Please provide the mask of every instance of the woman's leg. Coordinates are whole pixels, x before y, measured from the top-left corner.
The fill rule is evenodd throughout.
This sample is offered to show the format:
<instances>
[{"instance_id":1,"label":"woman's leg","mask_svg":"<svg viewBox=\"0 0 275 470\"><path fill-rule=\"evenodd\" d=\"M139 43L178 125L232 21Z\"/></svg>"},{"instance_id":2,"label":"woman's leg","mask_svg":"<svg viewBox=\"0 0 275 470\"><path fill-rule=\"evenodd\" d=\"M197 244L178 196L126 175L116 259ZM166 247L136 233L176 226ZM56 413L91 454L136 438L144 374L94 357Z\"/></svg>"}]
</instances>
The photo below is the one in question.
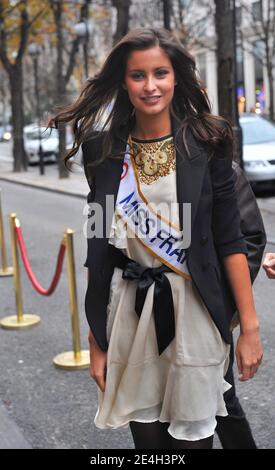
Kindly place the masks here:
<instances>
[{"instance_id":1,"label":"woman's leg","mask_svg":"<svg viewBox=\"0 0 275 470\"><path fill-rule=\"evenodd\" d=\"M150 423L144 423L132 421L129 424L135 446L135 449L158 449L169 448L165 447L167 438L167 426L168 423L162 423L158 421Z\"/></svg>"},{"instance_id":2,"label":"woman's leg","mask_svg":"<svg viewBox=\"0 0 275 470\"><path fill-rule=\"evenodd\" d=\"M165 448L174 449L212 449L213 447L213 435L207 438L199 440L194 441L190 441L178 439L173 438L169 433L168 433L170 437L168 441L169 445L169 446Z\"/></svg>"},{"instance_id":3,"label":"woman's leg","mask_svg":"<svg viewBox=\"0 0 275 470\"><path fill-rule=\"evenodd\" d=\"M135 446L136 449L212 449L213 443L213 435L205 439L194 441L189 441L173 438L168 432L169 423L163 423L158 421L151 423L142 423L133 421L129 423Z\"/></svg>"}]
</instances>

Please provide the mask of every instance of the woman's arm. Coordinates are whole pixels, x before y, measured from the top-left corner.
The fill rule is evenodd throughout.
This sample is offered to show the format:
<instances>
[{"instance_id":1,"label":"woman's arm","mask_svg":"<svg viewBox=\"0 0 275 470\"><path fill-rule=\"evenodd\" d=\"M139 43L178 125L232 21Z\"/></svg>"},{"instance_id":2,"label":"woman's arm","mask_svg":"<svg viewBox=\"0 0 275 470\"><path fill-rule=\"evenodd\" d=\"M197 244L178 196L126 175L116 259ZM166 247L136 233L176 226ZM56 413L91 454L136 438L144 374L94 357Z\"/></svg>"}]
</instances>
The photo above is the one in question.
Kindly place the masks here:
<instances>
[{"instance_id":1,"label":"woman's arm","mask_svg":"<svg viewBox=\"0 0 275 470\"><path fill-rule=\"evenodd\" d=\"M102 350L99 346L93 333L90 327L88 335L88 338L90 354L90 375L95 381L102 392L104 392L106 385L107 363L107 352ZM90 190L87 196L87 202L88 204L93 202L95 197L96 183L95 170L89 166L90 162L96 159L97 156L100 155L96 140L87 142L82 145L84 171ZM87 267L87 289L89 288L90 272L90 262L92 255L90 244L89 242L90 238L87 238L87 257L84 266Z\"/></svg>"},{"instance_id":2,"label":"woman's arm","mask_svg":"<svg viewBox=\"0 0 275 470\"><path fill-rule=\"evenodd\" d=\"M216 250L219 258L225 269L226 274L230 284L232 292L239 315L240 321L240 335L236 347L236 358L240 376L240 380L247 380L253 377L257 370L262 359L263 353L259 332L259 324L256 313L254 304L250 277L247 259L248 250L241 229L241 224L240 213L238 207L236 189L235 191L236 176L232 167L232 143L219 146L214 158L210 160L209 165L212 183L213 197L212 228Z\"/></svg>"},{"instance_id":3,"label":"woman's arm","mask_svg":"<svg viewBox=\"0 0 275 470\"><path fill-rule=\"evenodd\" d=\"M99 347L91 329L89 329L88 338L90 354L90 375L95 381L102 392L104 392L106 385L107 363L107 352L104 351ZM87 282L89 282L90 271L88 267L87 272Z\"/></svg>"},{"instance_id":4,"label":"woman's arm","mask_svg":"<svg viewBox=\"0 0 275 470\"><path fill-rule=\"evenodd\" d=\"M236 253L223 258L224 267L231 287L239 315L240 325L240 335L236 347L236 358L240 376L240 380L244 381L252 378L257 371L263 356L263 351L260 338L259 329L259 323L256 312L254 303L251 283L249 270L246 255L241 253Z\"/></svg>"},{"instance_id":5,"label":"woman's arm","mask_svg":"<svg viewBox=\"0 0 275 470\"><path fill-rule=\"evenodd\" d=\"M104 392L106 385L107 363L107 352L102 351L98 345L92 332L90 328L88 338L90 354L90 375L95 381L102 392Z\"/></svg>"}]
</instances>

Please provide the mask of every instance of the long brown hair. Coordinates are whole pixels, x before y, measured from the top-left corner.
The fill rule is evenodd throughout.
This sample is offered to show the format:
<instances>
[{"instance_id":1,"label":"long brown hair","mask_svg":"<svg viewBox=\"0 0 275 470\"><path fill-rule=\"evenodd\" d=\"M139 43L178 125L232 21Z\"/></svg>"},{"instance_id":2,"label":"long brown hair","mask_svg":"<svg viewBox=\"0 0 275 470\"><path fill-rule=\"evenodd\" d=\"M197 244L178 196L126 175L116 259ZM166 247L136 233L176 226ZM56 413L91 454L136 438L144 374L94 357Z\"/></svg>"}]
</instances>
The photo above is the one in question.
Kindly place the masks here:
<instances>
[{"instance_id":1,"label":"long brown hair","mask_svg":"<svg viewBox=\"0 0 275 470\"><path fill-rule=\"evenodd\" d=\"M59 123L72 123L75 141L72 148L64 159L66 165L71 157L76 154L82 143L96 136L94 131L99 121L103 119L104 113L112 105L99 132L103 132L103 151L98 163L111 156L112 141L115 137L121 138L120 128L130 123L130 128L132 127L134 118L134 108L123 85L128 57L133 50L144 50L156 46L161 47L169 58L173 66L177 83L170 108L172 114L181 121L179 132L182 131L183 140L188 152L185 135L188 126L196 139L211 149L221 144L232 143L232 129L230 123L222 117L211 114L211 106L206 91L198 77L194 58L185 49L176 37L168 30L161 28L136 28L127 33L113 48L106 59L100 71L92 78L88 80L76 102L64 108L49 122L49 126L58 128Z\"/></svg>"}]
</instances>

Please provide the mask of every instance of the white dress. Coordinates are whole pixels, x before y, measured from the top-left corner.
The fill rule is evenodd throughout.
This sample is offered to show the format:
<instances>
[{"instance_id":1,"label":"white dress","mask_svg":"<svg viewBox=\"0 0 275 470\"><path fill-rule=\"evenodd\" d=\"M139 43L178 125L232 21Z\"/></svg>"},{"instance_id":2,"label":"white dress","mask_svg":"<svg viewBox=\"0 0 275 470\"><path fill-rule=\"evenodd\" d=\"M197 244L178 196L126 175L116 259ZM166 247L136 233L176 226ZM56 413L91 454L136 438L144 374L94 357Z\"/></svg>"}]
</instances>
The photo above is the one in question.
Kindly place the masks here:
<instances>
[{"instance_id":1,"label":"white dress","mask_svg":"<svg viewBox=\"0 0 275 470\"><path fill-rule=\"evenodd\" d=\"M122 270L116 266L111 282L109 303L107 309L107 337L108 341L106 387L104 393L98 388L98 407L94 422L100 429L126 427L130 421L149 422L158 421L169 422L168 432L176 439L193 440L202 439L213 435L216 425L215 415L224 416L228 415L222 394L231 387L224 379L228 364L230 346L225 343L200 297L191 279L186 279L174 272L165 273L170 282L173 295L176 335L167 348L159 356L157 344L153 312L153 299L154 285L150 285L140 319L134 309L137 281L122 279ZM125 227L119 221L116 212L114 213L109 242L121 249L124 254L143 265L150 267L159 267L162 263L147 251L136 238L127 238ZM149 185L139 181L141 189L148 201L156 203L176 201L176 172L173 168L168 174L160 177ZM172 211L172 223L179 225L178 209Z\"/></svg>"}]
</instances>

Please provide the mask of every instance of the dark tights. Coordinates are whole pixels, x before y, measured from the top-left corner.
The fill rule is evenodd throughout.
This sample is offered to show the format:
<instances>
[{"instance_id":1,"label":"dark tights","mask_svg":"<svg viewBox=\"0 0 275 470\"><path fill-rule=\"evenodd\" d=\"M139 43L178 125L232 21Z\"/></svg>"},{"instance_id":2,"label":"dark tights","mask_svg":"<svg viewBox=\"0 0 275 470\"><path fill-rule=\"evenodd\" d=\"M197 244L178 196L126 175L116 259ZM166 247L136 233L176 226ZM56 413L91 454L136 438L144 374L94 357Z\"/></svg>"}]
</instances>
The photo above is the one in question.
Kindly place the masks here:
<instances>
[{"instance_id":1,"label":"dark tights","mask_svg":"<svg viewBox=\"0 0 275 470\"><path fill-rule=\"evenodd\" d=\"M132 421L129 423L135 446L135 449L212 449L213 441L213 436L201 440L193 441L189 441L173 438L168 431L169 423L163 423L158 421L150 423L143 423Z\"/></svg>"}]
</instances>

